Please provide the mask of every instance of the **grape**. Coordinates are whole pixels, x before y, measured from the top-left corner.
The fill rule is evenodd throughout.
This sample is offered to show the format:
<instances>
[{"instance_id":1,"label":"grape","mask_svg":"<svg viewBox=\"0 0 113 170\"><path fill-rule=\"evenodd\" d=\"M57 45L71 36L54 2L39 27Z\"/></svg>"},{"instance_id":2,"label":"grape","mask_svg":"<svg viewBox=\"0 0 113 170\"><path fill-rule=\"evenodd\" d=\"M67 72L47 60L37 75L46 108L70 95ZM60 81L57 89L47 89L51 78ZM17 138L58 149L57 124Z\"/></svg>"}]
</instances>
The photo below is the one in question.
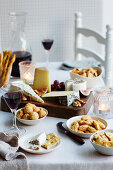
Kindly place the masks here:
<instances>
[{"instance_id":1,"label":"grape","mask_svg":"<svg viewBox=\"0 0 113 170\"><path fill-rule=\"evenodd\" d=\"M60 85L62 91L65 91L65 83L63 82L61 82Z\"/></svg>"},{"instance_id":2,"label":"grape","mask_svg":"<svg viewBox=\"0 0 113 170\"><path fill-rule=\"evenodd\" d=\"M57 80L54 81L54 86L57 87L55 86L59 85L59 81Z\"/></svg>"},{"instance_id":3,"label":"grape","mask_svg":"<svg viewBox=\"0 0 113 170\"><path fill-rule=\"evenodd\" d=\"M61 86L58 84L56 87L57 92L58 91L61 91Z\"/></svg>"},{"instance_id":4,"label":"grape","mask_svg":"<svg viewBox=\"0 0 113 170\"><path fill-rule=\"evenodd\" d=\"M60 86L63 87L65 86L65 83L64 82L60 82Z\"/></svg>"},{"instance_id":5,"label":"grape","mask_svg":"<svg viewBox=\"0 0 113 170\"><path fill-rule=\"evenodd\" d=\"M53 83L51 86L51 90L54 91L55 91L55 87Z\"/></svg>"}]
</instances>

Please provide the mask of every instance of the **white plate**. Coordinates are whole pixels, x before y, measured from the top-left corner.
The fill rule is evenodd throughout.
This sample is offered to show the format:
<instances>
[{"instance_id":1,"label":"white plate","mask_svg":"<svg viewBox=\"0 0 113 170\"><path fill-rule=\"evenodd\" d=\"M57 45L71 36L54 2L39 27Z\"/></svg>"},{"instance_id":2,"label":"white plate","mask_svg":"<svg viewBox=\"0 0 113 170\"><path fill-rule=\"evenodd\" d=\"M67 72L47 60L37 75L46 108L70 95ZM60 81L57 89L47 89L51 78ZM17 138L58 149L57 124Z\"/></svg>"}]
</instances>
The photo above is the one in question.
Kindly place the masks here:
<instances>
[{"instance_id":1,"label":"white plate","mask_svg":"<svg viewBox=\"0 0 113 170\"><path fill-rule=\"evenodd\" d=\"M45 116L36 120L27 120L19 118L16 116L17 120L22 123L28 125L34 125L38 123L44 119L45 119L48 114L48 112L45 108L37 106L40 108L43 108L47 113ZM22 109L23 108L21 108L17 110L16 113L16 115L18 111Z\"/></svg>"},{"instance_id":2,"label":"white plate","mask_svg":"<svg viewBox=\"0 0 113 170\"><path fill-rule=\"evenodd\" d=\"M38 133L34 133L32 134L27 134L19 139L19 144L20 148L21 148L26 151L30 153L37 154L45 154L49 153L53 151L60 145L61 141L61 139L58 144L57 144L51 148L47 150L42 147L39 145L35 145L29 144L30 141L36 139L37 138L39 134ZM38 146L39 148L39 150L33 150L28 148L31 146Z\"/></svg>"},{"instance_id":3,"label":"white plate","mask_svg":"<svg viewBox=\"0 0 113 170\"><path fill-rule=\"evenodd\" d=\"M100 62L92 60L83 60L81 61L65 61L64 64L66 64L72 67L82 68L87 67L96 66L100 65Z\"/></svg>"},{"instance_id":4,"label":"white plate","mask_svg":"<svg viewBox=\"0 0 113 170\"><path fill-rule=\"evenodd\" d=\"M92 142L93 136L97 133L109 132L113 133L113 129L105 129L107 130L103 130L95 133L91 135L90 140L91 143L96 150L100 153L106 155L113 155L113 147L106 147L96 144Z\"/></svg>"},{"instance_id":5,"label":"white plate","mask_svg":"<svg viewBox=\"0 0 113 170\"><path fill-rule=\"evenodd\" d=\"M77 120L81 120L81 116L82 117L87 115L84 115L80 116L76 116L71 118L67 120L66 125L69 131L72 132L72 133L77 135L78 136L85 138L89 138L92 134L93 133L83 133L77 132L72 130L71 127L72 123ZM101 121L105 126L106 128L107 126L107 122L103 119L99 117L91 116L92 119Z\"/></svg>"}]
</instances>

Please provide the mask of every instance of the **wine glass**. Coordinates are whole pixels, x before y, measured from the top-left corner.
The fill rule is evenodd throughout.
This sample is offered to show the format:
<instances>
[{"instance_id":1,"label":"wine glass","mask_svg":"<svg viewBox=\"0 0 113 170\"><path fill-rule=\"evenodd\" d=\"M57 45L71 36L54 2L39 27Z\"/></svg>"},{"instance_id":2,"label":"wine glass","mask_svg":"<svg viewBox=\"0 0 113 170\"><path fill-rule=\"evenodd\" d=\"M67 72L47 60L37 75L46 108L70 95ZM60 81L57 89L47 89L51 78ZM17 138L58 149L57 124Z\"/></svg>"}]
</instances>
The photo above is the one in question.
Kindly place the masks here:
<instances>
[{"instance_id":1,"label":"wine glass","mask_svg":"<svg viewBox=\"0 0 113 170\"><path fill-rule=\"evenodd\" d=\"M53 44L54 40L51 38L46 38L42 40L42 44L45 50L47 56L46 65L47 67L51 67L50 66L49 60L50 50Z\"/></svg>"},{"instance_id":2,"label":"wine glass","mask_svg":"<svg viewBox=\"0 0 113 170\"><path fill-rule=\"evenodd\" d=\"M17 133L21 136L25 131L25 129L21 128L18 127L16 123L16 110L22 98L22 91L19 89L14 90L10 88L12 87L10 87L11 85L10 83L6 89L6 87L4 88L5 87L2 88L3 94L4 99L6 103L10 109L13 115L13 124L11 128L5 130L6 133Z\"/></svg>"}]
</instances>

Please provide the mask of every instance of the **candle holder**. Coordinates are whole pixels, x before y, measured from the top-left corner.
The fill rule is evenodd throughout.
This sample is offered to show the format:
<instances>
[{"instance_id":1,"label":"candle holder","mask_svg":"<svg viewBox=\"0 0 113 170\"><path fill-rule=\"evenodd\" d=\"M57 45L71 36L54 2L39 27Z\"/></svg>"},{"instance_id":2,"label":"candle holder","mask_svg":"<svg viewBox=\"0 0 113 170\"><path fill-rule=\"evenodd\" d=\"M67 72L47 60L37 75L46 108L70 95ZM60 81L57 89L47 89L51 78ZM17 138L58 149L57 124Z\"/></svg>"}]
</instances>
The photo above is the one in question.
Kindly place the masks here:
<instances>
[{"instance_id":1,"label":"candle holder","mask_svg":"<svg viewBox=\"0 0 113 170\"><path fill-rule=\"evenodd\" d=\"M20 77L21 79L26 81L31 84L33 83L34 78L35 68L37 67L37 63L36 62L28 61L23 61L19 63Z\"/></svg>"},{"instance_id":2,"label":"candle holder","mask_svg":"<svg viewBox=\"0 0 113 170\"><path fill-rule=\"evenodd\" d=\"M111 118L113 117L113 89L111 88L104 87L104 88L99 89L95 90L93 105L93 111L95 115L106 119Z\"/></svg>"}]
</instances>

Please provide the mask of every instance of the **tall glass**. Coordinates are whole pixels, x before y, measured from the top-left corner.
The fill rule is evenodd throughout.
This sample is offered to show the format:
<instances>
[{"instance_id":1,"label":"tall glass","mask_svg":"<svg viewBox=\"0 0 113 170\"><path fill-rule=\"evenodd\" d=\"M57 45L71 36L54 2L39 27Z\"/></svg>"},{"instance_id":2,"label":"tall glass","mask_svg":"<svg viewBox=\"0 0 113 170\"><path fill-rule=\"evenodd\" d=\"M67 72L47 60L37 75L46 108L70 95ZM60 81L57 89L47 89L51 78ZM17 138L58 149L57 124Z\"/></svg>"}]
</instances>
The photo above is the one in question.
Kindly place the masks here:
<instances>
[{"instance_id":1,"label":"tall glass","mask_svg":"<svg viewBox=\"0 0 113 170\"><path fill-rule=\"evenodd\" d=\"M13 65L13 67L11 75L16 77L20 77L19 66L19 62L27 60L32 60L31 48L28 40L26 37L24 29L25 29L25 25L27 13L23 12L11 12L9 13L10 25L11 30L10 33L10 37L8 46L8 50L12 50L13 54L16 54L16 59Z\"/></svg>"},{"instance_id":2,"label":"tall glass","mask_svg":"<svg viewBox=\"0 0 113 170\"><path fill-rule=\"evenodd\" d=\"M14 90L10 88L12 87L10 87L11 85L9 82L7 89L6 87L2 87L3 96L6 103L10 109L12 113L13 117L13 124L11 128L5 130L6 133L12 133L12 132L20 134L18 135L24 134L22 133L26 131L25 130L21 128L17 127L16 120L16 109L17 109L20 102L22 98L22 91L19 89Z\"/></svg>"},{"instance_id":3,"label":"tall glass","mask_svg":"<svg viewBox=\"0 0 113 170\"><path fill-rule=\"evenodd\" d=\"M45 38L42 40L42 44L45 50L45 52L47 57L46 61L46 65L49 69L50 67L49 59L50 51L50 50L53 44L54 40L51 38Z\"/></svg>"}]
</instances>

